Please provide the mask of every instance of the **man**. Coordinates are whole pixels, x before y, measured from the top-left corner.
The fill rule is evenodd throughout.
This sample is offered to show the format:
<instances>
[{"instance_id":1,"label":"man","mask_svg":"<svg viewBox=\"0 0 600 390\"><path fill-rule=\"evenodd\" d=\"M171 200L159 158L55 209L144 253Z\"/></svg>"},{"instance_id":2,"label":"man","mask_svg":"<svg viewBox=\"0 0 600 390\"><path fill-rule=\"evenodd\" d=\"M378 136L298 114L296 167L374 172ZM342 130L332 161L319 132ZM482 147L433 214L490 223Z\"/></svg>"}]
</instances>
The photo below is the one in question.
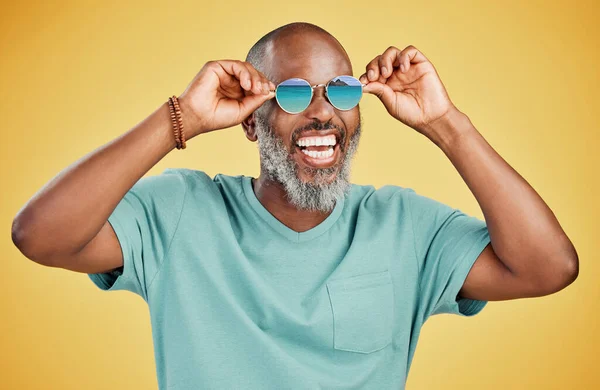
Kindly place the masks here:
<instances>
[{"instance_id":1,"label":"man","mask_svg":"<svg viewBox=\"0 0 600 390\"><path fill-rule=\"evenodd\" d=\"M213 179L198 169L168 169L159 176L141 177L176 146L166 103L133 129L65 170L35 195L14 219L13 241L27 257L41 264L85 273L103 290L129 290L143 297L150 307L158 380L161 389L236 388L259 389L371 388L378 389L404 388L422 324L432 315L442 313L472 316L481 311L486 302L554 294L577 279L579 261L574 247L543 200L485 141L466 116L452 104L432 64L412 45L400 50L392 46L369 62L360 80L364 92L378 96L390 115L427 137L445 153L476 197L487 223L400 186L362 186L348 183L351 158L357 147L361 130L359 105L341 109L329 82L353 73L349 58L340 43L325 30L307 23L293 23L268 33L250 50L246 61L208 61L180 97L187 139L241 123L248 140L258 141L261 167L260 177L216 175ZM289 79L304 79L311 92L305 107L292 114L275 90Z\"/></svg>"}]
</instances>

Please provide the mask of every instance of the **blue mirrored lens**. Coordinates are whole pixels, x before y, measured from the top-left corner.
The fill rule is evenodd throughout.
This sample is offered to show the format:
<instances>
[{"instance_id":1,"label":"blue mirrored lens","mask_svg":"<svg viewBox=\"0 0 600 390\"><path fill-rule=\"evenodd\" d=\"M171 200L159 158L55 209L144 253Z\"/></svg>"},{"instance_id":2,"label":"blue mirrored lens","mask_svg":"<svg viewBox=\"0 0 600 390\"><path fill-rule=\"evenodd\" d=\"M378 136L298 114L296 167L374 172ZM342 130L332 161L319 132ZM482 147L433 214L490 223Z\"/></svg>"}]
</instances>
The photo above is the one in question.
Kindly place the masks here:
<instances>
[{"instance_id":1,"label":"blue mirrored lens","mask_svg":"<svg viewBox=\"0 0 600 390\"><path fill-rule=\"evenodd\" d=\"M351 76L338 76L330 81L327 87L327 95L332 105L340 110L347 110L351 109L357 105L361 99L362 95L362 86L359 80Z\"/></svg>"},{"instance_id":2,"label":"blue mirrored lens","mask_svg":"<svg viewBox=\"0 0 600 390\"><path fill-rule=\"evenodd\" d=\"M312 89L309 83L305 80L297 78L293 78L284 81L277 86L276 93L276 99L280 107L286 112L294 114L302 112L309 106L312 96Z\"/></svg>"}]
</instances>

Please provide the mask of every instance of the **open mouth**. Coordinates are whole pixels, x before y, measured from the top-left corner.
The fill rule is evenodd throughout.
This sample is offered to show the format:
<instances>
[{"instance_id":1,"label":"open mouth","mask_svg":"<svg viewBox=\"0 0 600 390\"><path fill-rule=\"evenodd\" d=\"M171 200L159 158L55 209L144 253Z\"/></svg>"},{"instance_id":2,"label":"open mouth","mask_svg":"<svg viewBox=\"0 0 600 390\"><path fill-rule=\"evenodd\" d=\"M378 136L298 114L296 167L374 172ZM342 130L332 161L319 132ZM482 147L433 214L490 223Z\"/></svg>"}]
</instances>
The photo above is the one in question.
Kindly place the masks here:
<instances>
[{"instance_id":1,"label":"open mouth","mask_svg":"<svg viewBox=\"0 0 600 390\"><path fill-rule=\"evenodd\" d=\"M335 161L339 158L340 150L338 140L335 134L330 134L323 136L306 136L299 138L296 142L296 146L304 163L310 166L317 167L327 167L332 166Z\"/></svg>"}]
</instances>

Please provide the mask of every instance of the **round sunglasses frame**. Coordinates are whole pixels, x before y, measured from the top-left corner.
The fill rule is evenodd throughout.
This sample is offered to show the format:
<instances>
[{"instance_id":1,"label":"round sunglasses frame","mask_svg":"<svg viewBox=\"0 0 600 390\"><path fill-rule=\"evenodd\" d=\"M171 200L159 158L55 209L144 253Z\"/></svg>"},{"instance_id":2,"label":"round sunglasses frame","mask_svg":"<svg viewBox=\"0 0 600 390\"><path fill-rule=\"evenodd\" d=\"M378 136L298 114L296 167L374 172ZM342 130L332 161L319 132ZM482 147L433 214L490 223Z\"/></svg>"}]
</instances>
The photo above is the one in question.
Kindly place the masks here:
<instances>
[{"instance_id":1,"label":"round sunglasses frame","mask_svg":"<svg viewBox=\"0 0 600 390\"><path fill-rule=\"evenodd\" d=\"M330 83L334 80L342 76L351 78L355 80L360 84L361 88L361 98L362 100L363 88L368 84L363 83L359 80L353 76L349 75L339 75L334 77L325 84L321 84L311 85L307 80L300 78L290 78L283 81L279 83L276 87L275 91L275 96L278 106L285 112L291 114L298 114L306 110L312 101L314 94L314 89L318 87L324 86L325 88L324 94L328 102L335 108L341 111L348 111L354 108L358 103L354 106L348 109L343 109L339 108L330 100L327 92ZM283 108L279 101L277 95L277 91L280 85L290 80L298 80L302 81L311 88L311 96L309 102L307 106L304 110L297 112L291 112Z\"/></svg>"}]
</instances>

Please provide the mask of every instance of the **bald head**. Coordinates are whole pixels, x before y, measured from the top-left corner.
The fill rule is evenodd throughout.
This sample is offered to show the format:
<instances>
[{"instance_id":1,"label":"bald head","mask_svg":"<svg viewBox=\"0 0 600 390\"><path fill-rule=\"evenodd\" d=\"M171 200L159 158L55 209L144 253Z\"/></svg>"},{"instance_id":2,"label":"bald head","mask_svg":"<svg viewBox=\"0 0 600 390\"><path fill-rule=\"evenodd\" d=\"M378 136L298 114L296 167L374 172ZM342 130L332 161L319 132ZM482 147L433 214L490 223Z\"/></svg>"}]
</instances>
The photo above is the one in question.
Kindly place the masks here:
<instances>
[{"instance_id":1,"label":"bald head","mask_svg":"<svg viewBox=\"0 0 600 390\"><path fill-rule=\"evenodd\" d=\"M261 72L268 78L275 83L281 82L279 68L284 65L289 70L294 70L294 63L306 70L306 66L312 67L331 66L332 64L346 68L347 74L353 74L349 57L342 45L335 37L322 28L313 24L304 22L295 22L280 27L268 33L258 40L248 52L246 59L252 66Z\"/></svg>"}]
</instances>

